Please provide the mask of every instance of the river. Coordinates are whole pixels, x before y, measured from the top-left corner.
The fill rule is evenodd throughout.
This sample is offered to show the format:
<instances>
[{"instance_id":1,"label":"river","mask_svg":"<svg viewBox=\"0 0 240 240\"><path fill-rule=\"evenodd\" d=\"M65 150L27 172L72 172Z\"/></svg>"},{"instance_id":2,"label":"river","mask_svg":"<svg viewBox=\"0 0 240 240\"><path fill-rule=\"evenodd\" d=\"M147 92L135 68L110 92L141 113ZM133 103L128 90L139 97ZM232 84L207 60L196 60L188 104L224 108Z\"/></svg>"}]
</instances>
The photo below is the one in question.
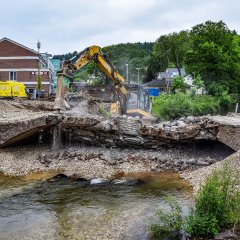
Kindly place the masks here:
<instances>
[{"instance_id":1,"label":"river","mask_svg":"<svg viewBox=\"0 0 240 240\"><path fill-rule=\"evenodd\" d=\"M106 184L98 184L92 185L85 181L73 180L66 178L61 178L42 179L42 177L24 178L12 178L0 175L0 240L17 239L46 239L50 240L61 239L97 239L101 240L110 239L117 239L125 240L130 239L143 240L150 239L148 228L149 223L157 222L155 213L158 207L167 208L165 197L170 194L175 196L181 204L186 215L193 202L191 189L185 182L179 179L178 174L165 174L133 176L144 180L139 182L133 181L124 182L118 181Z\"/></svg>"}]
</instances>

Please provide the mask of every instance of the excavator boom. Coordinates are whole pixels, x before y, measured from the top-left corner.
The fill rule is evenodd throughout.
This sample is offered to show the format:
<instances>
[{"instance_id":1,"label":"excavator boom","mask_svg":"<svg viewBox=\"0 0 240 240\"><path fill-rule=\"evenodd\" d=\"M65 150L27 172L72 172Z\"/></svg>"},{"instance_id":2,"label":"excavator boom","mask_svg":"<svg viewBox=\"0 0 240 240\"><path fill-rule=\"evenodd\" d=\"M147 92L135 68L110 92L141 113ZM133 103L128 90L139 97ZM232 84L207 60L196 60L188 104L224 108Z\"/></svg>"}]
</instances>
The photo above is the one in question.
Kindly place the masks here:
<instances>
[{"instance_id":1,"label":"excavator boom","mask_svg":"<svg viewBox=\"0 0 240 240\"><path fill-rule=\"evenodd\" d=\"M66 93L70 83L73 77L74 72L80 69L89 63L89 62L94 61L103 72L113 81L118 98L121 108L121 113L124 114L126 113L126 105L128 97L128 92L125 86L125 80L118 72L108 59L102 52L100 47L96 46L92 46L87 48L78 54L73 60L65 61L62 67L57 74L58 78L56 98L55 103L55 109L64 109L64 96Z\"/></svg>"}]
</instances>

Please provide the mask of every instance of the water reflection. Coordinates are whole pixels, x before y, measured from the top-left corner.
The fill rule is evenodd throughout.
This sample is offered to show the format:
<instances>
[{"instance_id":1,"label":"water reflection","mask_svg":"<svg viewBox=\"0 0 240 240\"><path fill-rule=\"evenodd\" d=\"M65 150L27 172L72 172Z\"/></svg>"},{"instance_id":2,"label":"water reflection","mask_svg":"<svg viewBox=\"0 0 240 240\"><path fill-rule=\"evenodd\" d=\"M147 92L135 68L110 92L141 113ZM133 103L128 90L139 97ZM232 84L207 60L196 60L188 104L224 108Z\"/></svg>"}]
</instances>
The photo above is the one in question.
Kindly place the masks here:
<instances>
[{"instance_id":1,"label":"water reflection","mask_svg":"<svg viewBox=\"0 0 240 240\"><path fill-rule=\"evenodd\" d=\"M164 196L170 193L174 195L180 200L185 212L192 203L192 197L190 189L185 183L180 181L175 175L157 176L145 177L144 182L138 185L126 184L90 185L83 181L75 181L64 178L45 181L26 181L0 176L0 191L11 192L18 188L16 194L11 194L0 197L0 239L149 239L147 227L154 219L154 214L157 207L165 207Z\"/></svg>"}]
</instances>

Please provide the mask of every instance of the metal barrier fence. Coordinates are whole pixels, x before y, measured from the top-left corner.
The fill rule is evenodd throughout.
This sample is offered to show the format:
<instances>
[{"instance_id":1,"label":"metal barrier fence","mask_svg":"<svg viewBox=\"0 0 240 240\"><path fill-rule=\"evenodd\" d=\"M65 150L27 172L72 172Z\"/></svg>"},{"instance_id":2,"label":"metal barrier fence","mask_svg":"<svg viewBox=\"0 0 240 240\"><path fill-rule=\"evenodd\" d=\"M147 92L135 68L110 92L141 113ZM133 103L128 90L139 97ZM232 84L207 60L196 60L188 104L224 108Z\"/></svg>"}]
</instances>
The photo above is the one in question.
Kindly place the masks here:
<instances>
[{"instance_id":1,"label":"metal barrier fence","mask_svg":"<svg viewBox=\"0 0 240 240\"><path fill-rule=\"evenodd\" d=\"M127 108L130 109L140 109L146 112L150 112L150 99L149 94L147 90L142 88L140 88L136 90L130 90L129 93L129 99Z\"/></svg>"}]
</instances>

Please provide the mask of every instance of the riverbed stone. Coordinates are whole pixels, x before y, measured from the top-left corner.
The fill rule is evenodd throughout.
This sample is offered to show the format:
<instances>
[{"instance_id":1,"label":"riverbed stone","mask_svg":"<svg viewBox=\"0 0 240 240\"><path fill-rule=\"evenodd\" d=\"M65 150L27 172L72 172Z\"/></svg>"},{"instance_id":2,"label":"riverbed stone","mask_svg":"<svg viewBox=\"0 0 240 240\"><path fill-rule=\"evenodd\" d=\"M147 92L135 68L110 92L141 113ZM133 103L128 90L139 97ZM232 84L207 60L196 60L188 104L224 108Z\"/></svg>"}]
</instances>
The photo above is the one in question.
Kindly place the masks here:
<instances>
[{"instance_id":1,"label":"riverbed stone","mask_svg":"<svg viewBox=\"0 0 240 240\"><path fill-rule=\"evenodd\" d=\"M197 163L199 166L208 166L209 164L209 162L201 160L198 160Z\"/></svg>"},{"instance_id":2,"label":"riverbed stone","mask_svg":"<svg viewBox=\"0 0 240 240\"><path fill-rule=\"evenodd\" d=\"M178 126L178 122L176 121L172 121L170 124L171 128L173 126Z\"/></svg>"},{"instance_id":3,"label":"riverbed stone","mask_svg":"<svg viewBox=\"0 0 240 240\"><path fill-rule=\"evenodd\" d=\"M237 240L239 239L237 235L234 231L236 230L232 229L228 229L216 235L214 239L217 240Z\"/></svg>"}]
</instances>

